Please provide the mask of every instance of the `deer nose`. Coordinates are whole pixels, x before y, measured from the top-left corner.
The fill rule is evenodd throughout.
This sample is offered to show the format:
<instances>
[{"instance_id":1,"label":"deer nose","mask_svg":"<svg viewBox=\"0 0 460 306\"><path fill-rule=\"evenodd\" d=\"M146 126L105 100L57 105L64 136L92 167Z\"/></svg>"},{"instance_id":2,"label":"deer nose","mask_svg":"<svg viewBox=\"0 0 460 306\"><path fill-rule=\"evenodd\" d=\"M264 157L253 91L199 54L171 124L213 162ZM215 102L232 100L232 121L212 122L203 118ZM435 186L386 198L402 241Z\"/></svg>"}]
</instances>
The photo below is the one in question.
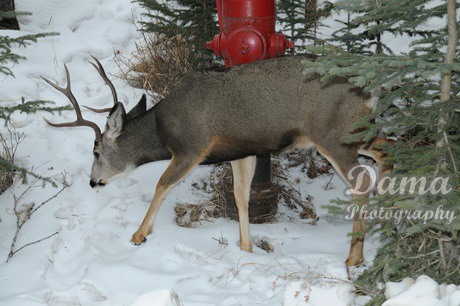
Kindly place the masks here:
<instances>
[{"instance_id":1,"label":"deer nose","mask_svg":"<svg viewBox=\"0 0 460 306\"><path fill-rule=\"evenodd\" d=\"M97 186L105 186L105 182L104 184L102 181L101 179L100 181L96 183L95 181L91 180L90 181L90 186L93 188Z\"/></svg>"}]
</instances>

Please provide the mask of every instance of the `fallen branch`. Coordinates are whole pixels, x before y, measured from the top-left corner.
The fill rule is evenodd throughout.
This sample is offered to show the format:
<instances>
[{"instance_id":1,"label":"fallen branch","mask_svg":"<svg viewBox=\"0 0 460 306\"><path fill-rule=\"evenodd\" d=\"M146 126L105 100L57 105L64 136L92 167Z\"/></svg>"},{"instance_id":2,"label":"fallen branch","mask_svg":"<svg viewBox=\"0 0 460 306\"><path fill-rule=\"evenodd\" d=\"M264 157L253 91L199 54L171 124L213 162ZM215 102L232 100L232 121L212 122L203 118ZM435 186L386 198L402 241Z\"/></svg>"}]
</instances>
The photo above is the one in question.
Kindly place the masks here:
<instances>
[{"instance_id":1,"label":"fallen branch","mask_svg":"<svg viewBox=\"0 0 460 306\"><path fill-rule=\"evenodd\" d=\"M31 245L35 244L50 238L58 234L58 232L56 232L48 236L33 242L28 243L24 245L15 251L11 251L10 249L10 252L8 256L7 263L9 260L9 259L24 248Z\"/></svg>"},{"instance_id":2,"label":"fallen branch","mask_svg":"<svg viewBox=\"0 0 460 306\"><path fill-rule=\"evenodd\" d=\"M7 258L6 263L17 253L26 247L40 242L55 236L59 232L56 232L46 237L40 239L33 242L28 243L19 248L20 249L15 250L17 239L21 230L24 225L31 217L36 211L55 198L67 188L71 185L66 181L66 173L63 173L62 176L63 177L61 189L55 194L35 207L34 203L31 206L24 209L18 209L18 206L22 199L32 188L37 187L43 185L36 185L38 180L36 177L34 180L19 197L14 196L14 205L13 209L16 217L16 230L10 247L10 251Z\"/></svg>"}]
</instances>

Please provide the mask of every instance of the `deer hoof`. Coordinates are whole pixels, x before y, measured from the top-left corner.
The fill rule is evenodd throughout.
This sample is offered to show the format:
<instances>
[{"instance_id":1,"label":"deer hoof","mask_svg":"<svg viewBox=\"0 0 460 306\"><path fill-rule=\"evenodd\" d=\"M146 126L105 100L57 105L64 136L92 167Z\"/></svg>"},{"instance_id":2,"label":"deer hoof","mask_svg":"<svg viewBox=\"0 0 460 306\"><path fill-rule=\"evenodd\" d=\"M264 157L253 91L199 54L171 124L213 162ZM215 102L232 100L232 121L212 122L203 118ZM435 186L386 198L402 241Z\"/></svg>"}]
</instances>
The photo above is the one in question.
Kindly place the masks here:
<instances>
[{"instance_id":1,"label":"deer hoof","mask_svg":"<svg viewBox=\"0 0 460 306\"><path fill-rule=\"evenodd\" d=\"M132 236L131 243L137 246L142 244L142 243L146 242L146 238L144 234L136 233Z\"/></svg>"},{"instance_id":2,"label":"deer hoof","mask_svg":"<svg viewBox=\"0 0 460 306\"><path fill-rule=\"evenodd\" d=\"M142 241L139 243L137 243L133 240L131 240L131 244L136 245L134 246L138 246L146 242L146 238L144 238L143 241Z\"/></svg>"},{"instance_id":3,"label":"deer hoof","mask_svg":"<svg viewBox=\"0 0 460 306\"><path fill-rule=\"evenodd\" d=\"M240 248L243 252L244 251L251 253L252 251L252 244L240 244Z\"/></svg>"},{"instance_id":4,"label":"deer hoof","mask_svg":"<svg viewBox=\"0 0 460 306\"><path fill-rule=\"evenodd\" d=\"M357 266L355 267L361 266L364 262L364 257L358 257L354 258L350 257L345 262L348 267L353 266Z\"/></svg>"}]
</instances>

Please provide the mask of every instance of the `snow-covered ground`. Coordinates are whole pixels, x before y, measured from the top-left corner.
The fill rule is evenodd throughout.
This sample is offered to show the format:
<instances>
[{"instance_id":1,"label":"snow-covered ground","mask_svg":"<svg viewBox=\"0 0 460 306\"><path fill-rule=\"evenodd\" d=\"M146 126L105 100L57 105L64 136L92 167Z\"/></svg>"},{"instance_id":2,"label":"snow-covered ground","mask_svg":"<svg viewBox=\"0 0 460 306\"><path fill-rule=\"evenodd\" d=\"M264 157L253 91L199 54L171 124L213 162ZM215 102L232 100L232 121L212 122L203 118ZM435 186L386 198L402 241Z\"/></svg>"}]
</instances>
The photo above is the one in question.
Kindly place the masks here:
<instances>
[{"instance_id":1,"label":"snow-covered ground","mask_svg":"<svg viewBox=\"0 0 460 306\"><path fill-rule=\"evenodd\" d=\"M274 245L274 253L268 253L256 247L253 253L241 252L238 246L238 222L220 219L204 223L199 228L181 228L174 224L174 203L197 202L210 196L191 188L192 183L209 176L210 166L201 166L169 193L158 215L153 234L144 245L136 247L130 244L131 235L136 231L150 203L158 178L168 165L167 161L145 165L97 190L89 187L89 175L92 161L93 131L85 127L59 129L48 126L41 117L45 117L55 122L74 121L75 113L69 110L60 116L43 113L37 115L14 114L13 119L19 131L28 135L18 148L17 159L18 164L59 181L64 170L71 186L35 213L22 229L16 248L58 232L55 236L23 249L6 262L16 225L16 218L13 212L14 197L19 195L28 187L18 182L0 197L0 305L131 305L136 299L136 305L174 305L159 300L178 295L183 305L323 305L352 305L354 300L348 280L348 272L344 263L349 249L351 222L329 216L320 206L337 197L343 197L344 183L335 175L328 191L323 188L331 177L326 175L312 181L299 171L292 171L291 176L300 180L298 187L304 196L312 194L320 219L316 226L303 223L294 212L282 207L279 221L273 224L251 225L251 233L254 239L263 237ZM16 49L28 59L13 67L16 78L2 78L0 88L0 101L16 103L23 97L29 100L46 99L56 101L58 105L68 105L66 98L41 80L39 76L46 76L63 86L65 82L63 63L70 69L73 91L80 103L98 108L111 106L112 102L110 90L87 60L93 55L99 58L118 90L119 98L129 110L140 98L142 91L130 87L116 76L120 72L113 59L115 53L129 54L140 37L131 21L139 17L141 9L127 0L48 0L44 1L16 0L17 11L28 11L34 14L20 18L22 32L2 31L2 35L16 36L29 33L56 31L61 35L41 39L26 49ZM40 204L59 190L48 186L31 189L20 202L25 205ZM365 254L368 263L372 260L378 245L376 238L366 237ZM104 126L106 116L83 110L84 117ZM224 237L229 245L218 244L219 237Z\"/></svg>"},{"instance_id":2,"label":"snow-covered ground","mask_svg":"<svg viewBox=\"0 0 460 306\"><path fill-rule=\"evenodd\" d=\"M385 297L388 299L381 306L405 306L409 305L426 306L456 306L460 305L460 286L456 286L455 284L439 284L428 276L422 275L415 280L411 278L406 278L399 282L389 282L386 284Z\"/></svg>"}]
</instances>

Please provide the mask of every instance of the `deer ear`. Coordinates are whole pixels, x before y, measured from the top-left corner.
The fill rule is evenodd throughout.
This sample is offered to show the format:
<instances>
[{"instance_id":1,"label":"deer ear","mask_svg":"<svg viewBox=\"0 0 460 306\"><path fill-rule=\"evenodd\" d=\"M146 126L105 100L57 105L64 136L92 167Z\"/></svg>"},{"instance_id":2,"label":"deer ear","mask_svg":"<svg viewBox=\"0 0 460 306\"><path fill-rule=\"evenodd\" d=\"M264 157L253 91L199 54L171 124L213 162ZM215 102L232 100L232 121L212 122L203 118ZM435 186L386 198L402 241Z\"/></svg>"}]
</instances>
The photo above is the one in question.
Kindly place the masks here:
<instances>
[{"instance_id":1,"label":"deer ear","mask_svg":"<svg viewBox=\"0 0 460 306\"><path fill-rule=\"evenodd\" d=\"M134 107L128 112L127 116L127 120L130 120L136 117L145 113L146 113L147 109L147 101L146 96L147 95L143 94L140 100L135 107Z\"/></svg>"},{"instance_id":2,"label":"deer ear","mask_svg":"<svg viewBox=\"0 0 460 306\"><path fill-rule=\"evenodd\" d=\"M108 137L108 139L112 141L116 139L123 131L126 125L127 120L127 116L124 107L122 103L118 102L111 110L108 117L105 129L104 136Z\"/></svg>"}]
</instances>

